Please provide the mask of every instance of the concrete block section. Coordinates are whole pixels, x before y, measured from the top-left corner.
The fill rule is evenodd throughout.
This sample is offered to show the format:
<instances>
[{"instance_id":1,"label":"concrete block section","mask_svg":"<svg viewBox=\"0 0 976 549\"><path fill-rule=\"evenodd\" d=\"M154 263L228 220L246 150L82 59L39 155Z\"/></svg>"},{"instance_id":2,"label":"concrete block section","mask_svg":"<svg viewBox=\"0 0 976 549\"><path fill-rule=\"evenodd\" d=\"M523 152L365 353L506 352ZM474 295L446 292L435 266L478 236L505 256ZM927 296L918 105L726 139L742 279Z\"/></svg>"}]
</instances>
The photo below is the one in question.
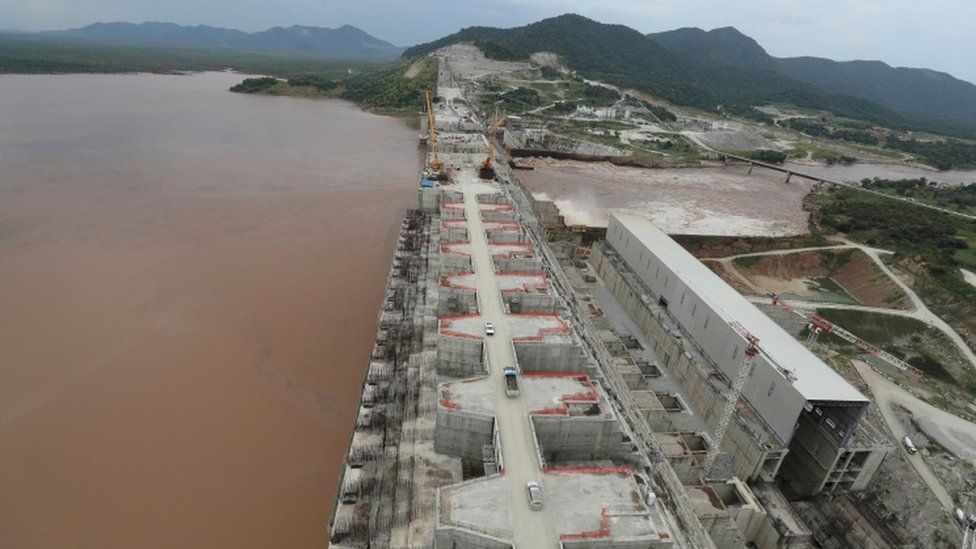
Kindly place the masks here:
<instances>
[{"instance_id":1,"label":"concrete block section","mask_svg":"<svg viewBox=\"0 0 976 549\"><path fill-rule=\"evenodd\" d=\"M526 242L527 240L523 233L517 229L508 231L488 232L487 238L489 242L493 243L500 242ZM492 222L490 221L486 223L505 223L503 222Z\"/></svg>"},{"instance_id":2,"label":"concrete block section","mask_svg":"<svg viewBox=\"0 0 976 549\"><path fill-rule=\"evenodd\" d=\"M582 416L600 400L588 375L582 372L555 372L544 374L523 373L518 376L519 392L517 398L521 400L530 414L561 416ZM480 377L448 382L440 385L440 407L455 412L463 412L485 416L494 416L493 385L505 383L500 372L490 377Z\"/></svg>"},{"instance_id":3,"label":"concrete block section","mask_svg":"<svg viewBox=\"0 0 976 549\"><path fill-rule=\"evenodd\" d=\"M732 547L744 541L754 543L762 536L761 531L765 526L768 519L764 508L759 504L751 490L737 478L733 478L726 482L688 486L687 491L690 502L694 506L696 514L718 547ZM730 528L733 523L736 528Z\"/></svg>"},{"instance_id":4,"label":"concrete block section","mask_svg":"<svg viewBox=\"0 0 976 549\"><path fill-rule=\"evenodd\" d=\"M440 397L437 407L436 427L434 431L434 449L437 453L460 457L465 463L482 462L484 447L492 443L495 418L490 393L485 385L485 378L448 383L444 383L439 387Z\"/></svg>"},{"instance_id":5,"label":"concrete block section","mask_svg":"<svg viewBox=\"0 0 976 549\"><path fill-rule=\"evenodd\" d=\"M674 536L667 524L667 519L659 500L648 506L647 479L638 480L629 468L621 466L602 466L547 469L538 480L542 486L544 506L540 511L531 511L552 522L562 546L568 548L660 548L673 547ZM511 542L510 516L506 505L509 496L507 479L502 476L494 476L441 488L436 540L445 544L436 547L455 547L446 543L457 540L457 547L468 547L457 532L472 534L497 542ZM496 547L496 545L470 545L470 547Z\"/></svg>"},{"instance_id":6,"label":"concrete block section","mask_svg":"<svg viewBox=\"0 0 976 549\"><path fill-rule=\"evenodd\" d=\"M548 293L548 282L544 274L540 271L506 271L495 273L495 280L501 293ZM441 286L476 291L476 276L473 271L469 270L443 275L440 279Z\"/></svg>"},{"instance_id":7,"label":"concrete block section","mask_svg":"<svg viewBox=\"0 0 976 549\"><path fill-rule=\"evenodd\" d=\"M442 284L440 290L437 303L438 307L438 316L442 317L466 314L473 314L478 312L478 305L477 292L473 289L468 289L451 286L445 286Z\"/></svg>"},{"instance_id":8,"label":"concrete block section","mask_svg":"<svg viewBox=\"0 0 976 549\"><path fill-rule=\"evenodd\" d=\"M493 259L494 266L496 271L526 271L539 272L543 270L542 260L537 257L502 257Z\"/></svg>"},{"instance_id":9,"label":"concrete block section","mask_svg":"<svg viewBox=\"0 0 976 549\"><path fill-rule=\"evenodd\" d=\"M549 341L542 342L522 341L514 343L515 354L520 368L526 372L563 371L571 370L572 371L587 370L588 360L580 347L568 338L563 341L553 341L551 337Z\"/></svg>"},{"instance_id":10,"label":"concrete block section","mask_svg":"<svg viewBox=\"0 0 976 549\"><path fill-rule=\"evenodd\" d=\"M557 310L558 302L557 298L552 294L539 292L503 292L502 298L509 312L513 314L555 314Z\"/></svg>"},{"instance_id":11,"label":"concrete block section","mask_svg":"<svg viewBox=\"0 0 976 549\"><path fill-rule=\"evenodd\" d=\"M439 258L440 267L439 272L441 274L448 274L460 271L470 271L472 268L471 256L451 254L441 254Z\"/></svg>"},{"instance_id":12,"label":"concrete block section","mask_svg":"<svg viewBox=\"0 0 976 549\"><path fill-rule=\"evenodd\" d=\"M524 242L492 242L488 244L488 252L492 258L513 257L529 257L533 256L532 246ZM472 254L472 248L470 242L451 242L441 244L441 254L447 254L469 256Z\"/></svg>"},{"instance_id":13,"label":"concrete block section","mask_svg":"<svg viewBox=\"0 0 976 549\"><path fill-rule=\"evenodd\" d=\"M509 203L500 202L496 203L479 203L479 209L482 214L489 212L513 212L513 206ZM463 201L457 201L455 202L442 202L441 207L442 217L445 217L444 212L452 213L460 211L462 218L465 210L465 205Z\"/></svg>"},{"instance_id":14,"label":"concrete block section","mask_svg":"<svg viewBox=\"0 0 976 549\"><path fill-rule=\"evenodd\" d=\"M505 317L512 340L516 342L547 342L560 343L569 341L568 326L562 318L554 314L509 314ZM479 314L442 317L439 322L440 335L481 340L485 335L485 321Z\"/></svg>"},{"instance_id":15,"label":"concrete block section","mask_svg":"<svg viewBox=\"0 0 976 549\"><path fill-rule=\"evenodd\" d=\"M668 412L656 393L649 390L637 390L630 393L637 406L639 413L644 417L653 432L667 432L673 429Z\"/></svg>"},{"instance_id":16,"label":"concrete block section","mask_svg":"<svg viewBox=\"0 0 976 549\"><path fill-rule=\"evenodd\" d=\"M437 372L443 375L466 377L484 373L485 369L483 360L484 356L483 342L481 337L446 332L442 329L437 341ZM445 317L441 321L448 320L456 317Z\"/></svg>"},{"instance_id":17,"label":"concrete block section","mask_svg":"<svg viewBox=\"0 0 976 549\"><path fill-rule=\"evenodd\" d=\"M520 242L525 241L520 222L510 220L497 220L495 221L482 221L482 227L490 241L509 241ZM442 241L468 241L468 223L465 218L447 218L442 220L440 227L440 233Z\"/></svg>"},{"instance_id":18,"label":"concrete block section","mask_svg":"<svg viewBox=\"0 0 976 549\"><path fill-rule=\"evenodd\" d=\"M623 459L631 453L633 445L627 438L611 408L607 406L587 374L582 372L548 372L544 373L524 373L519 376L519 394L515 397L521 400L531 417L538 444L547 464L599 460ZM500 374L489 377L475 378L441 384L436 429L437 451L469 460L478 460L482 447L490 443L492 434L492 419L494 415L493 384L504 383Z\"/></svg>"}]
</instances>

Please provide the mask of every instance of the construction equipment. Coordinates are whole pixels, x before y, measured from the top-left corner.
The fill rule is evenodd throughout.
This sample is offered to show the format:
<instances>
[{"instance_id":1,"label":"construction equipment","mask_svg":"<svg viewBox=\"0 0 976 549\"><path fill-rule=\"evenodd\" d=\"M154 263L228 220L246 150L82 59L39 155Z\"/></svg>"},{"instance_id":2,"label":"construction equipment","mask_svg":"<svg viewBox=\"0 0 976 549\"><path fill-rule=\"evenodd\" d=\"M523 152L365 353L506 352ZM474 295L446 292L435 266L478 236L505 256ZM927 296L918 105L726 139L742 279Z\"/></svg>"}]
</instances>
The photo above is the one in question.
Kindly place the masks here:
<instances>
[{"instance_id":1,"label":"construction equipment","mask_svg":"<svg viewBox=\"0 0 976 549\"><path fill-rule=\"evenodd\" d=\"M773 304L784 308L805 319L809 322L808 329L808 342L813 342L821 332L832 334L855 345L865 351L875 356L899 370L920 377L924 374L921 371L888 352L883 350L876 346L859 338L850 332L811 311L802 310L795 308L776 294L770 292L769 296Z\"/></svg>"},{"instance_id":2,"label":"construction equipment","mask_svg":"<svg viewBox=\"0 0 976 549\"><path fill-rule=\"evenodd\" d=\"M427 90L424 91L428 125L429 143L432 150L432 155L428 156L425 164L424 175L424 179L435 180L441 180L445 179L444 166L444 162L439 159L439 155L437 139L437 132L433 112L430 92Z\"/></svg>"},{"instance_id":3,"label":"construction equipment","mask_svg":"<svg viewBox=\"0 0 976 549\"><path fill-rule=\"evenodd\" d=\"M726 402L714 433L714 439L709 447L702 465L702 470L707 476L720 451L721 445L735 409L740 397L747 378L760 351L758 338L753 335L739 322L734 321L729 324L734 330L746 340L747 344L742 361L730 386L731 391L726 396Z\"/></svg>"},{"instance_id":4,"label":"construction equipment","mask_svg":"<svg viewBox=\"0 0 976 549\"><path fill-rule=\"evenodd\" d=\"M503 114L502 116L496 118L489 128L487 137L488 149L486 157L483 161L480 168L479 173L480 178L489 180L495 178L495 171L492 165L492 162L495 150L494 149L495 137L499 127L505 122L506 118Z\"/></svg>"}]
</instances>

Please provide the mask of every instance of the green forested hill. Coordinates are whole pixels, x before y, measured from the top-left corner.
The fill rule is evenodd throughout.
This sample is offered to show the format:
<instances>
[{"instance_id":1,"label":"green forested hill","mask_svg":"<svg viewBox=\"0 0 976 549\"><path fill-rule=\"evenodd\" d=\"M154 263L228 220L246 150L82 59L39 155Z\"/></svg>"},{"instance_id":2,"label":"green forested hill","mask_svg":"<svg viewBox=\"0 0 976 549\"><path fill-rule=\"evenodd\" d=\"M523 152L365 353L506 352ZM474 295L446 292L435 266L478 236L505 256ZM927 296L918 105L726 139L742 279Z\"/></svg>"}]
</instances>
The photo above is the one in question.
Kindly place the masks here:
<instances>
[{"instance_id":1,"label":"green forested hill","mask_svg":"<svg viewBox=\"0 0 976 549\"><path fill-rule=\"evenodd\" d=\"M812 57L777 58L769 55L755 40L730 27L706 31L695 28L686 28L648 35L650 39L677 54L693 58L703 64L770 70L786 77L812 85L825 92L849 96L871 101L895 111L908 120L927 126L939 126L946 129L967 129L971 131L976 127L976 85L955 78L948 74L926 69L893 67L878 61L853 61L839 62L828 59Z\"/></svg>"}]
</instances>

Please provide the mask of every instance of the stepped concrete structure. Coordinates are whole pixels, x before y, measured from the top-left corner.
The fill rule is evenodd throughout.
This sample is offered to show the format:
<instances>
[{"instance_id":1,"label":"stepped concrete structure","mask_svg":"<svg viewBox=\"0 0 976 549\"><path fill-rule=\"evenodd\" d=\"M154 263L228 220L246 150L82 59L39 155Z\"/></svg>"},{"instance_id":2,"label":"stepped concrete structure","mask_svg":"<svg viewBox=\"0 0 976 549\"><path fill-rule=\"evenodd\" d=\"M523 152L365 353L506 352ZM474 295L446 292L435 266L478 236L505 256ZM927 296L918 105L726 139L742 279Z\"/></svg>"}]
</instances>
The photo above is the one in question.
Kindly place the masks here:
<instances>
[{"instance_id":1,"label":"stepped concrete structure","mask_svg":"<svg viewBox=\"0 0 976 549\"><path fill-rule=\"evenodd\" d=\"M588 261L554 253L527 193L485 132L488 127L465 97L471 88L452 61L474 55L466 45L439 52L439 77L431 113L422 115L422 140L428 144L427 171L418 191L418 206L404 220L379 318L376 342L364 378L356 423L329 523L330 548L536 549L739 548L812 547L811 535L779 489L783 481L802 494L859 489L868 481L885 451L859 421L869 401L753 309L748 311L649 223L615 217L605 242L595 243ZM744 347L728 329L739 320L769 346L769 361L758 363L723 441L713 435ZM705 470L702 461L710 448L721 450L715 467ZM494 169L492 179L479 178L486 157ZM443 167L432 162L436 138ZM511 70L525 70L525 64L510 63Z\"/></svg>"}]
</instances>

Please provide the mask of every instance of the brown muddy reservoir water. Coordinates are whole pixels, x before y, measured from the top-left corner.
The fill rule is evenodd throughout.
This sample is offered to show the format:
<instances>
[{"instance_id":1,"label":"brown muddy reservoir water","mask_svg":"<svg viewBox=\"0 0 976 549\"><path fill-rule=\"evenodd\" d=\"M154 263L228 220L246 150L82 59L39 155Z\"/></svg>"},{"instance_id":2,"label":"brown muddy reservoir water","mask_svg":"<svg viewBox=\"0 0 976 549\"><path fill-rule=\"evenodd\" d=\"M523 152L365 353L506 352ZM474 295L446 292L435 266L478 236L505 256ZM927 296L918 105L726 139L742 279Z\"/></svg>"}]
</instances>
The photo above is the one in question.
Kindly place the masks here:
<instances>
[{"instance_id":1,"label":"brown muddy reservoir water","mask_svg":"<svg viewBox=\"0 0 976 549\"><path fill-rule=\"evenodd\" d=\"M0 547L323 547L336 479L352 425L365 360L372 346L377 313L401 217L414 202L419 158L415 132L401 121L367 114L349 103L240 95L225 92L241 75L210 73L190 76L0 76Z\"/></svg>"}]
</instances>

